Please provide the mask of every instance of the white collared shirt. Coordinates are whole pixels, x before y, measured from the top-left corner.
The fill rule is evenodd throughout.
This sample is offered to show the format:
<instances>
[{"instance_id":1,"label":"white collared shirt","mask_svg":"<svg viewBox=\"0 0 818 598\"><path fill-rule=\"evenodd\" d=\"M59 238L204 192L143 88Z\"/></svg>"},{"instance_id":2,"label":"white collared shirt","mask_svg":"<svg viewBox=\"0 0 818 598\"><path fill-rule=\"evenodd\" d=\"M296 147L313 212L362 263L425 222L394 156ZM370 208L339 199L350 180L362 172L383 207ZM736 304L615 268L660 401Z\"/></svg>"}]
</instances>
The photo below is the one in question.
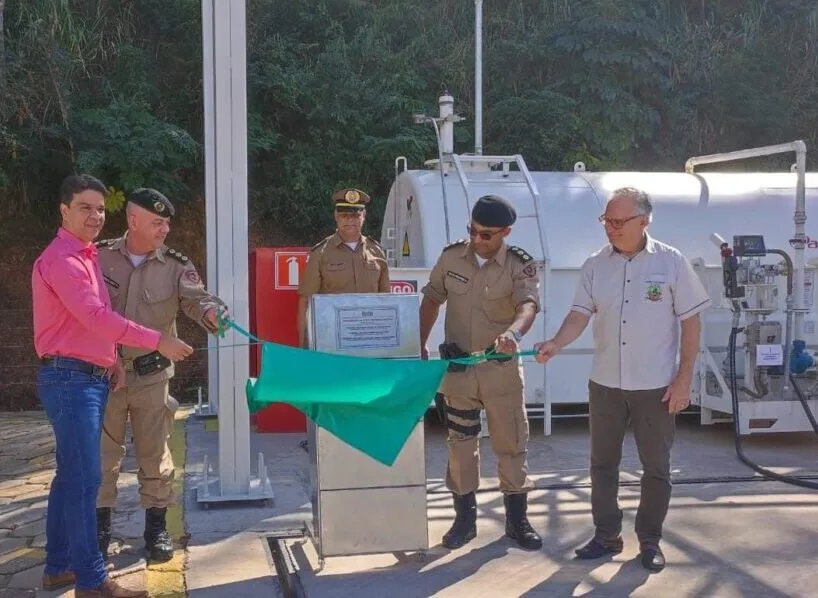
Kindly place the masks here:
<instances>
[{"instance_id":1,"label":"white collared shirt","mask_svg":"<svg viewBox=\"0 0 818 598\"><path fill-rule=\"evenodd\" d=\"M627 390L642 390L660 388L668 385L676 374L680 335L680 322L706 309L711 303L710 297L688 260L677 249L648 237L644 250L631 258L625 257L609 244L589 257L583 265L571 309L593 317L592 328L595 349L590 379L603 386Z\"/></svg>"}]
</instances>

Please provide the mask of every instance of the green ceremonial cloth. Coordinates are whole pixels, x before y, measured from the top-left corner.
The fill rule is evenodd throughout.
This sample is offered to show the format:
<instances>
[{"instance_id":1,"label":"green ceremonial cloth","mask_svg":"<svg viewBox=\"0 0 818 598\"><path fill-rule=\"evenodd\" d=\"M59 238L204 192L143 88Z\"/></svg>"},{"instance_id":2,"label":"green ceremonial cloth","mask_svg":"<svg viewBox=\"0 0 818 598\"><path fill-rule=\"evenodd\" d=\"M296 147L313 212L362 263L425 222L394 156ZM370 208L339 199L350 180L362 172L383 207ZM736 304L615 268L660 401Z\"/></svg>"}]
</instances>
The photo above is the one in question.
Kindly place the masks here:
<instances>
[{"instance_id":1,"label":"green ceremonial cloth","mask_svg":"<svg viewBox=\"0 0 818 598\"><path fill-rule=\"evenodd\" d=\"M449 364L444 360L396 359L367 358L318 352L265 342L262 346L260 376L247 380L246 393L250 412L254 413L275 402L287 403L300 410L317 425L386 466L392 465L417 424L433 400Z\"/></svg>"}]
</instances>

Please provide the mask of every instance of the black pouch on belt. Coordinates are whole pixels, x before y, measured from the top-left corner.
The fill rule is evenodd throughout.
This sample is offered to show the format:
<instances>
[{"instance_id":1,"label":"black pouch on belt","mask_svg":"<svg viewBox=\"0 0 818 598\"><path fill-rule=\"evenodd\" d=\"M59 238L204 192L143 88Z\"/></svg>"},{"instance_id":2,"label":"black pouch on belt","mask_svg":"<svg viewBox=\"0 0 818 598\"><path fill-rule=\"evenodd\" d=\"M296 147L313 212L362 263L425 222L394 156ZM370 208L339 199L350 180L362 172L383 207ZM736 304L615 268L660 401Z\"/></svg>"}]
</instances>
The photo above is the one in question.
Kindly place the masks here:
<instances>
[{"instance_id":1,"label":"black pouch on belt","mask_svg":"<svg viewBox=\"0 0 818 598\"><path fill-rule=\"evenodd\" d=\"M439 346L439 354L442 359L455 359L469 356L469 354L464 351L455 343L444 343ZM450 362L447 371L452 372L465 372L468 366L465 364Z\"/></svg>"},{"instance_id":2,"label":"black pouch on belt","mask_svg":"<svg viewBox=\"0 0 818 598\"><path fill-rule=\"evenodd\" d=\"M153 352L133 359L134 370L138 375L143 376L154 374L159 372L167 368L171 365L171 361L157 351Z\"/></svg>"}]
</instances>

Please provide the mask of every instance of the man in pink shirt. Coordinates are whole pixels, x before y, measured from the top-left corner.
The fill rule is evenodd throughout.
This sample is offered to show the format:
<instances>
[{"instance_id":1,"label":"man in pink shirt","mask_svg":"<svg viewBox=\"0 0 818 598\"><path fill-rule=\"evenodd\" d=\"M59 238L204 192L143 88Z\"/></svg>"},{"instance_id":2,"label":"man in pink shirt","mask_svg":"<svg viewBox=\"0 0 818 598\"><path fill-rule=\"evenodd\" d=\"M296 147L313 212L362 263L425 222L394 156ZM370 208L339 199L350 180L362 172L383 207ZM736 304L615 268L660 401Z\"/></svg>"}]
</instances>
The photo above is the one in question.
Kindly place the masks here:
<instances>
[{"instance_id":1,"label":"man in pink shirt","mask_svg":"<svg viewBox=\"0 0 818 598\"><path fill-rule=\"evenodd\" d=\"M36 390L55 433L57 470L50 490L46 527L46 562L42 587L48 590L76 583L76 598L138 598L147 596L146 592L125 590L109 578L96 539L96 498L101 481L100 439L101 425L110 387L122 384L124 373L117 361L117 344L123 344L157 350L174 362L192 354L192 348L180 340L139 325L122 317L113 310L97 259L96 248L92 242L100 234L105 219L104 196L106 189L102 182L88 175L71 175L64 180L60 190L62 225L54 239L34 263L32 278L35 349L41 361Z\"/></svg>"}]
</instances>

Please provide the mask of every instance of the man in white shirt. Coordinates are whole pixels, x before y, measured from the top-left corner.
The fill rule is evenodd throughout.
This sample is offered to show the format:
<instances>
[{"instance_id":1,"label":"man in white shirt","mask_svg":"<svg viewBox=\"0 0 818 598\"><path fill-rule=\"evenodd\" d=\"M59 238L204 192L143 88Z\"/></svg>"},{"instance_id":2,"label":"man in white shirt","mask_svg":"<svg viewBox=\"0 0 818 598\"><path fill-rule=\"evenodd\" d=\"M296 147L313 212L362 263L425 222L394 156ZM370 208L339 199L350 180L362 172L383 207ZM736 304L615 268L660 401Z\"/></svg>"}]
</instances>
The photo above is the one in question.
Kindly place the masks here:
<instances>
[{"instance_id":1,"label":"man in white shirt","mask_svg":"<svg viewBox=\"0 0 818 598\"><path fill-rule=\"evenodd\" d=\"M629 421L632 426L642 467L641 496L635 524L643 567L651 571L662 571L666 561L659 544L671 494L670 454L675 432L675 414L689 405L690 387L699 345L701 312L710 305L710 297L687 259L679 251L650 237L646 229L652 217L652 202L646 193L632 187L614 190L600 219L610 243L588 258L583 265L571 308L555 337L536 346L540 363L545 363L582 334L592 316L595 353L589 383L591 450L592 513L596 530L593 538L575 553L581 559L593 559L623 551L621 516L617 497L622 445Z\"/></svg>"}]
</instances>

